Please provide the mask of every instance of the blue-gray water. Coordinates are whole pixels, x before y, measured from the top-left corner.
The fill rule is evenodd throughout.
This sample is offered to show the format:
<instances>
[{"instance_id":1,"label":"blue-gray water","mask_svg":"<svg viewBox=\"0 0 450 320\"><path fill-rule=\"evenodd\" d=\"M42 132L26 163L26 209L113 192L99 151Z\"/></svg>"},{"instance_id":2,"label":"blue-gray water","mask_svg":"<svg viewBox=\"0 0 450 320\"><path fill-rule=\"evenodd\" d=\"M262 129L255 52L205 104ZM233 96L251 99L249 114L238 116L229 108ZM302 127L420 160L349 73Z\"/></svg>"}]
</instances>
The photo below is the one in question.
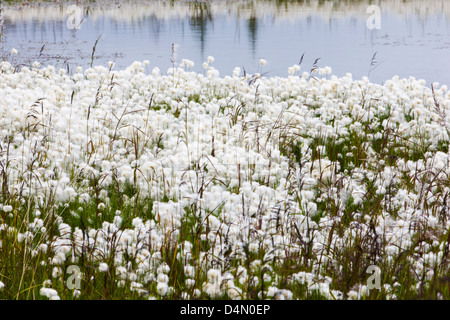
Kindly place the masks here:
<instances>
[{"instance_id":1,"label":"blue-gray water","mask_svg":"<svg viewBox=\"0 0 450 320\"><path fill-rule=\"evenodd\" d=\"M35 60L71 69L78 65L90 66L93 46L97 38L101 36L95 51L94 64L106 65L109 60L115 61L115 69L124 68L134 61L150 60L149 71L157 65L164 74L171 65L172 47L174 43L176 64L180 63L183 57L195 62L194 71L203 72L202 63L209 56L216 58L212 65L224 75L230 75L234 67L240 67L250 73L261 71L268 76L287 76L289 67L299 62L300 56L304 53L301 71L309 71L316 59L320 58L318 66L332 66L333 74L339 77L351 72L355 79L368 75L372 81L380 83L394 76L422 78L429 82L450 83L450 5L447 0L412 1L389 0L377 2L380 9L380 29L369 29L367 25L369 1L262 1L241 1L210 1L199 3L180 1L129 1L78 3L84 19L79 29L70 29L67 21L72 17L68 10L69 2L30 5L18 3L2 6L2 23L3 29L2 46L3 54L15 47L20 53L12 58L17 62L26 64ZM258 70L261 57L269 63ZM376 58L373 67L369 66L376 51Z\"/></svg>"}]
</instances>

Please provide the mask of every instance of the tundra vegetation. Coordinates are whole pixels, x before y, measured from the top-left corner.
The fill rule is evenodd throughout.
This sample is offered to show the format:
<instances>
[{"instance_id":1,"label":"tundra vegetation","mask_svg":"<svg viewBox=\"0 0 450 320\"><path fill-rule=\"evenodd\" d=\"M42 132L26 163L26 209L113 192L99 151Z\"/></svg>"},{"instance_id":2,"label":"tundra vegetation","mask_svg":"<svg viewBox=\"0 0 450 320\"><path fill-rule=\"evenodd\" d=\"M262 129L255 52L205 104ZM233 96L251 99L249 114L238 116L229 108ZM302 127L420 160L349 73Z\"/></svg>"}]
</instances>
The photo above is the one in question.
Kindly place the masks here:
<instances>
[{"instance_id":1,"label":"tundra vegetation","mask_svg":"<svg viewBox=\"0 0 450 320\"><path fill-rule=\"evenodd\" d=\"M391 78L382 85L370 82L368 78L353 79L351 73L339 78L317 65L304 73L298 64L289 68L285 77L264 77L264 60L256 74L249 74L236 67L231 76L221 76L213 66L213 57L203 63L204 73L191 72L194 63L186 58L163 73L147 61L137 62L122 70L114 70L114 63L70 70L39 64L17 65L17 51L0 64L0 299L450 299L449 245L450 239L449 196L450 192L449 161L450 95L446 86L426 85L424 80ZM377 286L373 287L373 265L380 271Z\"/></svg>"}]
</instances>

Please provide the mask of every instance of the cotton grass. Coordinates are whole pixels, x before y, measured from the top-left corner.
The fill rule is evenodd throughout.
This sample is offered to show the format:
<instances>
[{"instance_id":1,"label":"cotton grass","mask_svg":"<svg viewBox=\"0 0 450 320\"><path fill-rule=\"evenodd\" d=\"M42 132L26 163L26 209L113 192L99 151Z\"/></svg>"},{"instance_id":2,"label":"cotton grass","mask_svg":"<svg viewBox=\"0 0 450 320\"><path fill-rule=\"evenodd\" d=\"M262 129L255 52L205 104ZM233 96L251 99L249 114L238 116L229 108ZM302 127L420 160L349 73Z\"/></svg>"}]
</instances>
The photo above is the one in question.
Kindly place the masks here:
<instances>
[{"instance_id":1,"label":"cotton grass","mask_svg":"<svg viewBox=\"0 0 450 320\"><path fill-rule=\"evenodd\" d=\"M314 80L296 64L288 69L286 78L243 74L237 67L231 76L222 77L212 65L215 58L209 57L204 64L205 74L192 73L193 62L185 58L165 75L156 67L148 74L149 62L136 62L124 70L114 70L111 62L108 67L78 68L73 75L48 67L31 66L18 71L8 62L0 62L0 113L2 117L1 164L0 248L1 266L10 271L13 262L38 266L34 274L26 274L24 282L53 278L39 290L40 296L52 299L93 298L100 292L110 299L119 291L127 297L176 299L180 298L279 299L315 298L338 299L387 299L441 294L448 298L441 281L448 272L448 231L450 224L448 209L449 171L448 110L450 97L445 86L429 88L420 80L394 78L379 86L367 80L353 80L350 74L340 78L331 75L331 68L319 69ZM35 294L31 285L11 280L21 276L12 271L0 279L0 287L8 288L8 293ZM82 287L68 293L63 289L68 263L80 266ZM368 289L366 269L372 264L382 268L383 280L393 285L375 290ZM17 250L26 253L7 260ZM261 58L260 67L268 63ZM404 267L398 270L400 258Z\"/></svg>"}]
</instances>

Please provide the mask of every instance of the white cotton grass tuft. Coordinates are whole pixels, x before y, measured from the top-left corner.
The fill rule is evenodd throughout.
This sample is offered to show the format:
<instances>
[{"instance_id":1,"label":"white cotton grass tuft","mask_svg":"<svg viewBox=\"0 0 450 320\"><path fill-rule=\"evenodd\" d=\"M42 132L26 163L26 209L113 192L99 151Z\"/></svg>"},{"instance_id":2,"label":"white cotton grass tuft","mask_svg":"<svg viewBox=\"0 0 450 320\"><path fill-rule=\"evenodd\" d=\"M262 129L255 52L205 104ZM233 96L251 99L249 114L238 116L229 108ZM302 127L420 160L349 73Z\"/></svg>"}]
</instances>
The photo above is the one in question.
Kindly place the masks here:
<instances>
[{"instance_id":1,"label":"white cotton grass tuft","mask_svg":"<svg viewBox=\"0 0 450 320\"><path fill-rule=\"evenodd\" d=\"M62 275L62 271L61 268L57 267L54 267L52 273L52 277L55 278L59 277Z\"/></svg>"},{"instance_id":2,"label":"white cotton grass tuft","mask_svg":"<svg viewBox=\"0 0 450 320\"><path fill-rule=\"evenodd\" d=\"M101 263L100 263L98 268L100 272L107 272L108 270L109 269L107 264L103 262Z\"/></svg>"},{"instance_id":3,"label":"white cotton grass tuft","mask_svg":"<svg viewBox=\"0 0 450 320\"><path fill-rule=\"evenodd\" d=\"M186 265L184 268L184 272L186 277L190 278L194 278L195 276L195 269L194 267L190 265Z\"/></svg>"},{"instance_id":4,"label":"white cotton grass tuft","mask_svg":"<svg viewBox=\"0 0 450 320\"><path fill-rule=\"evenodd\" d=\"M170 271L170 266L165 263L161 264L157 269L157 273L168 274Z\"/></svg>"},{"instance_id":5,"label":"white cotton grass tuft","mask_svg":"<svg viewBox=\"0 0 450 320\"><path fill-rule=\"evenodd\" d=\"M60 300L60 298L57 291L55 289L43 287L43 288L40 289L40 294L50 299L48 300Z\"/></svg>"},{"instance_id":6,"label":"white cotton grass tuft","mask_svg":"<svg viewBox=\"0 0 450 320\"><path fill-rule=\"evenodd\" d=\"M301 67L297 64L294 65L288 68L288 73L289 75L293 75L299 71L300 71Z\"/></svg>"},{"instance_id":7,"label":"white cotton grass tuft","mask_svg":"<svg viewBox=\"0 0 450 320\"><path fill-rule=\"evenodd\" d=\"M169 293L169 287L167 283L165 282L158 282L157 285L157 291L159 295L164 297L165 296Z\"/></svg>"},{"instance_id":8,"label":"white cotton grass tuft","mask_svg":"<svg viewBox=\"0 0 450 320\"><path fill-rule=\"evenodd\" d=\"M189 289L194 287L196 282L194 279L186 279L185 282L186 287Z\"/></svg>"},{"instance_id":9,"label":"white cotton grass tuft","mask_svg":"<svg viewBox=\"0 0 450 320\"><path fill-rule=\"evenodd\" d=\"M77 289L76 288L73 292L73 297L74 299L78 299L81 295L81 291Z\"/></svg>"},{"instance_id":10,"label":"white cotton grass tuft","mask_svg":"<svg viewBox=\"0 0 450 320\"><path fill-rule=\"evenodd\" d=\"M121 225L123 220L121 216L120 215L116 215L114 218L114 222L113 220L114 225L118 228L120 228Z\"/></svg>"},{"instance_id":11,"label":"white cotton grass tuft","mask_svg":"<svg viewBox=\"0 0 450 320\"><path fill-rule=\"evenodd\" d=\"M13 209L14 208L10 205L4 205L3 207L3 211L6 213L8 213L12 211Z\"/></svg>"},{"instance_id":12,"label":"white cotton grass tuft","mask_svg":"<svg viewBox=\"0 0 450 320\"><path fill-rule=\"evenodd\" d=\"M180 67L185 67L189 69L193 68L195 64L192 60L186 59L182 59L182 61L180 65Z\"/></svg>"}]
</instances>

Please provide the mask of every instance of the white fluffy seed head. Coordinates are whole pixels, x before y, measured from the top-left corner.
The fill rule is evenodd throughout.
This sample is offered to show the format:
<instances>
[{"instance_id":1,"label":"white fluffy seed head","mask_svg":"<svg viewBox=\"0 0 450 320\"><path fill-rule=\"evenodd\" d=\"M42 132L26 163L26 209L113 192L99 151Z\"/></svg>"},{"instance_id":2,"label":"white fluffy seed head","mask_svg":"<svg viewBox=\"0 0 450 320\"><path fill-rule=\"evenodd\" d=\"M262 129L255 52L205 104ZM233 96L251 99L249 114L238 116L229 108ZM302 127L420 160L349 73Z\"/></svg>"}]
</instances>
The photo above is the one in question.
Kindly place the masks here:
<instances>
[{"instance_id":1,"label":"white fluffy seed head","mask_svg":"<svg viewBox=\"0 0 450 320\"><path fill-rule=\"evenodd\" d=\"M102 262L103 263L100 263L98 268L100 272L107 272L108 270L109 269L107 264Z\"/></svg>"}]
</instances>

